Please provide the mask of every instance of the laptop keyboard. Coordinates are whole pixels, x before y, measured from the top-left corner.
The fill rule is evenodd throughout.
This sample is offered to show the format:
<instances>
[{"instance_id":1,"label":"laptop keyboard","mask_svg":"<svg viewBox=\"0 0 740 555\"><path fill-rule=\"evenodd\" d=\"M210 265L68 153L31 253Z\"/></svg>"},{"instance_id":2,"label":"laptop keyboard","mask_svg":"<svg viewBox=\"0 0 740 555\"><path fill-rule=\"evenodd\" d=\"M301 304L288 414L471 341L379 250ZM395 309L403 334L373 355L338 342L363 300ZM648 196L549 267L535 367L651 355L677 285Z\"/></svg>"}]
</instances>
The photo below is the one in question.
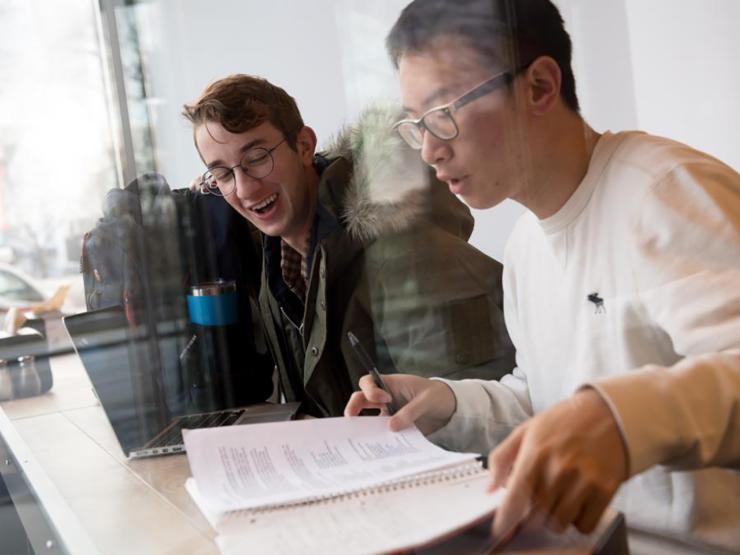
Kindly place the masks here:
<instances>
[{"instance_id":1,"label":"laptop keyboard","mask_svg":"<svg viewBox=\"0 0 740 555\"><path fill-rule=\"evenodd\" d=\"M179 445L183 443L182 432L183 429L193 429L214 427L231 425L239 419L245 410L235 410L233 411L222 411L211 413L205 413L186 416L181 417L173 427L163 436L149 444L147 447L158 447L174 445Z\"/></svg>"}]
</instances>

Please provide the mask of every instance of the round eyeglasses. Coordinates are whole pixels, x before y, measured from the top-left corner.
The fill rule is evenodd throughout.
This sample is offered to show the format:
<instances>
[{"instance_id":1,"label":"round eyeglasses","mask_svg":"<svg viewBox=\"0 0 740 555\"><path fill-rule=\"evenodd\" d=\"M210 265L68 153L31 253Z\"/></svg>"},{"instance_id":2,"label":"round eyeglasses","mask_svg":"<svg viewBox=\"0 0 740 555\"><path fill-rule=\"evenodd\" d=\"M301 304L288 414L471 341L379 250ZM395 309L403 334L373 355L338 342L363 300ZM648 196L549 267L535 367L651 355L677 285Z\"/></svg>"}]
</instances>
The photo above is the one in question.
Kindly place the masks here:
<instances>
[{"instance_id":1,"label":"round eyeglasses","mask_svg":"<svg viewBox=\"0 0 740 555\"><path fill-rule=\"evenodd\" d=\"M243 172L254 179L261 179L270 175L274 168L274 160L272 152L288 139L285 135L282 140L270 149L259 147L251 148L244 153L239 163L233 167L215 166L208 169L202 176L200 188L200 193L226 197L233 193L236 187L235 169L240 167Z\"/></svg>"},{"instance_id":2,"label":"round eyeglasses","mask_svg":"<svg viewBox=\"0 0 740 555\"><path fill-rule=\"evenodd\" d=\"M496 75L479 84L452 101L446 104L432 108L425 112L419 119L405 119L395 123L393 127L410 147L417 150L422 148L424 131L428 131L436 138L447 141L455 139L459 134L459 128L453 114L462 107L479 98L511 82L517 72L504 72Z\"/></svg>"}]
</instances>

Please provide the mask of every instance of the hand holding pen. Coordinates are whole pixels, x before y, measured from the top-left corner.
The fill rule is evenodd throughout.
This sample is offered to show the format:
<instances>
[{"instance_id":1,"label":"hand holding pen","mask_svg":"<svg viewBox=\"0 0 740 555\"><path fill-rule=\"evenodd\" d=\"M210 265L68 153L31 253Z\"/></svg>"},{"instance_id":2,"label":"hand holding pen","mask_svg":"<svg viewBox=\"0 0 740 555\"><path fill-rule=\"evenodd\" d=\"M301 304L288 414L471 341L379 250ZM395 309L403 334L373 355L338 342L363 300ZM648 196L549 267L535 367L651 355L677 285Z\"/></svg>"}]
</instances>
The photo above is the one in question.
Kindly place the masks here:
<instances>
[{"instance_id":1,"label":"hand holding pen","mask_svg":"<svg viewBox=\"0 0 740 555\"><path fill-rule=\"evenodd\" d=\"M390 414L389 427L394 432L415 424L424 435L436 431L447 423L456 409L456 399L453 392L444 382L407 374L393 374L381 376L369 356L364 360L355 347L355 350L369 374L360 378L359 385L361 390L352 394L344 411L345 416L358 416L362 410L370 408L384 409ZM353 334L350 343L359 343Z\"/></svg>"},{"instance_id":2,"label":"hand holding pen","mask_svg":"<svg viewBox=\"0 0 740 555\"><path fill-rule=\"evenodd\" d=\"M347 331L347 336L351 345L355 352L359 360L373 380L375 386L387 393L390 397L390 401L386 402L386 409L389 415L393 416L398 410L398 406L391 392L385 383L382 376L376 366L355 335L351 331Z\"/></svg>"}]
</instances>

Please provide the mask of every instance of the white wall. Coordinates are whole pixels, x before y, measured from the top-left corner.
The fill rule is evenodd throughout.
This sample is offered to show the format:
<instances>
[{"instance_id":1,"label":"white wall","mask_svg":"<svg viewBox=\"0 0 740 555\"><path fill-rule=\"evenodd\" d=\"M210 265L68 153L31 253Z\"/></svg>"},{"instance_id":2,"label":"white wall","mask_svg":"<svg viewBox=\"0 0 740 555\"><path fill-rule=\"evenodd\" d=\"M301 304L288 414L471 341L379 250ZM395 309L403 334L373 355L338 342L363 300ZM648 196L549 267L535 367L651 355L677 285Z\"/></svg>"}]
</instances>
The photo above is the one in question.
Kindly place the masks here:
<instances>
[{"instance_id":1,"label":"white wall","mask_svg":"<svg viewBox=\"0 0 740 555\"><path fill-rule=\"evenodd\" d=\"M740 46L740 1L733 0L626 0L635 87L636 106L640 128L661 135L668 136L715 155L736 169L740 169Z\"/></svg>"},{"instance_id":2,"label":"white wall","mask_svg":"<svg viewBox=\"0 0 740 555\"><path fill-rule=\"evenodd\" d=\"M188 122L179 115L183 104L195 100L208 83L232 73L249 73L263 76L283 88L296 99L306 123L317 132L320 144L326 141L368 101L376 96L397 96L397 83L383 46L384 36L406 0L386 0L370 3L351 0L274 0L267 2L252 0L159 0L138 7L152 93L156 98L151 107L154 114L160 168L174 186L186 184L203 169L194 149Z\"/></svg>"},{"instance_id":3,"label":"white wall","mask_svg":"<svg viewBox=\"0 0 740 555\"><path fill-rule=\"evenodd\" d=\"M161 0L138 6L152 89L155 98L152 102L160 167L174 187L185 185L203 169L195 153L188 124L179 114L183 103L194 100L208 82L234 72L259 74L282 86L296 98L307 124L315 128L321 144L374 97L399 95L396 80L383 48L384 37L407 0L386 0L370 2L359 0L245 0ZM717 155L735 167L740 167L740 104L736 99L740 84L740 73L734 70L740 50L740 36L733 27L740 19L739 0L557 0L574 43L574 67L584 116L598 131L641 128L657 134L670 136ZM477 224L471 241L482 250L500 259L511 227L524 208L509 201L491 210L474 212Z\"/></svg>"},{"instance_id":4,"label":"white wall","mask_svg":"<svg viewBox=\"0 0 740 555\"><path fill-rule=\"evenodd\" d=\"M574 64L584 116L598 130L639 129L678 140L710 153L736 168L740 168L740 94L740 73L737 69L740 52L740 33L736 30L740 19L740 2L733 0L556 0L563 13L574 43Z\"/></svg>"}]
</instances>

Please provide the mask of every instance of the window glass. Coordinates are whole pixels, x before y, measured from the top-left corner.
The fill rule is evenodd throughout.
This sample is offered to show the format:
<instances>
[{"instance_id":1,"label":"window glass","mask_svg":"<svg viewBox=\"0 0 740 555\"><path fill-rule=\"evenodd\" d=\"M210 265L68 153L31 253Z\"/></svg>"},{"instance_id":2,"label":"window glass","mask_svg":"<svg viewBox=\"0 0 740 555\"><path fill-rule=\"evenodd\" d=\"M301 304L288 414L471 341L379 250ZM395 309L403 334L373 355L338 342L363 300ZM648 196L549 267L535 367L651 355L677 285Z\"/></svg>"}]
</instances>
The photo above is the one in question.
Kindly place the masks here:
<instances>
[{"instance_id":1,"label":"window glass","mask_svg":"<svg viewBox=\"0 0 740 555\"><path fill-rule=\"evenodd\" d=\"M542 115L564 99L526 111L553 86L562 87L563 68L541 63L536 78L527 69L542 56L512 55L508 44L478 52L470 37L410 50L401 69L388 56L388 33L411 0L66 0L0 0L0 360L0 402L12 425L101 552L120 550L120 542L107 544L110 522L95 529L97 491L82 497L65 471L73 455L58 456L43 442L73 436L90 461L78 463L82 475L117 468L112 488L127 493L145 484L154 500L142 511L172 542L164 547L142 529L141 552L215 551L211 532L181 486L189 472L184 458L133 460L182 451L182 429L235 423L244 407L276 402L282 411L263 418L339 416L369 365L348 338L352 333L383 375L406 374L466 381L452 404L487 429L473 440L453 434L448 447L486 453L529 416L543 412L586 384L655 364L668 368L684 358L736 348L737 276L723 273L737 261L737 204L727 177L740 167L740 105L737 101L740 5L736 0L650 0L555 0L573 44L572 69L578 101L551 121ZM671 507L656 497L617 497L616 508L660 535L726 547L738 532L717 516L715 495L733 516L737 479L713 468L711 496L686 473L660 468L645 478L651 491L686 490L687 506ZM672 149L665 136L722 160L726 167L700 154L701 163L644 185L666 167L604 153L625 135L635 139L639 155ZM667 404L646 402L633 435L662 432L678 419L657 410ZM623 190L640 191L641 198L602 195L593 178L618 174ZM469 34L491 15L489 4L512 8L529 2L479 0L480 11L462 25ZM38 379L20 383L20 357L33 356ZM687 529L675 514L694 514L715 537ZM420 34L444 26L447 19L435 17L413 29ZM492 28L514 35L506 9ZM625 162L613 172L591 167L591 161ZM626 443L635 423L623 418L619 422ZM0 481L0 510L10 501ZM705 166L713 168L703 180L692 180ZM725 385L705 394L718 400ZM47 545L37 531L33 547ZM599 201L604 212L588 212Z\"/></svg>"}]
</instances>

